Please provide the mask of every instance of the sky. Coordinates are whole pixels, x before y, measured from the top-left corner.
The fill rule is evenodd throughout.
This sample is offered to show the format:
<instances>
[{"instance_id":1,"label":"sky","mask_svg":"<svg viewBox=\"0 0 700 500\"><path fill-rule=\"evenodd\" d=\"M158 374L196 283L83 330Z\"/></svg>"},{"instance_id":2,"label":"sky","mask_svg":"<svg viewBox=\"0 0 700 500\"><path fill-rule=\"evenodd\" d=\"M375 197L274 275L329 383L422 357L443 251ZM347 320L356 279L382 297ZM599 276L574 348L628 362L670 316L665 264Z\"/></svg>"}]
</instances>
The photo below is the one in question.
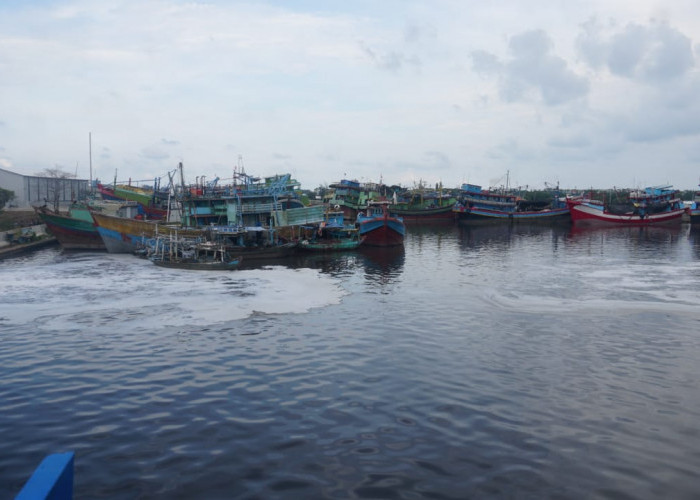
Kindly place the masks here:
<instances>
[{"instance_id":1,"label":"sky","mask_svg":"<svg viewBox=\"0 0 700 500\"><path fill-rule=\"evenodd\" d=\"M642 187L669 183L679 189L695 189L700 179L700 3L695 0L476 1L470 0L270 0L264 1L92 0L1 0L0 5L0 168L32 176L53 167L85 179L92 177L107 182L166 180L182 161L186 181L231 179L235 168L260 177L289 172L308 190L344 179L414 186L419 182L455 187L467 182L487 187L505 184L536 189L559 184L563 188Z\"/></svg>"}]
</instances>

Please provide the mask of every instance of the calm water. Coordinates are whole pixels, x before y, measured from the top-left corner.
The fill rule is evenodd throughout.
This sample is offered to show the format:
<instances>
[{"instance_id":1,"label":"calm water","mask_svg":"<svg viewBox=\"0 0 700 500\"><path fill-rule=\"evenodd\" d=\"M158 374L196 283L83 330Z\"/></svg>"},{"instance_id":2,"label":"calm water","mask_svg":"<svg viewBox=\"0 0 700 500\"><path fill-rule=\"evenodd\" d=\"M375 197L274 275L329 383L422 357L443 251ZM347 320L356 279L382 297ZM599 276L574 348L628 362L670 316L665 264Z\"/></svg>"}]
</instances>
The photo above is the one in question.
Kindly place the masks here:
<instances>
[{"instance_id":1,"label":"calm water","mask_svg":"<svg viewBox=\"0 0 700 500\"><path fill-rule=\"evenodd\" d=\"M0 264L0 498L12 498L46 453L75 450L76 498L406 498L698 498L700 494L700 231L659 229L572 231L566 228L409 228L405 249L302 258L259 269L203 273L161 269L135 257L92 253L67 254L53 248Z\"/></svg>"}]
</instances>

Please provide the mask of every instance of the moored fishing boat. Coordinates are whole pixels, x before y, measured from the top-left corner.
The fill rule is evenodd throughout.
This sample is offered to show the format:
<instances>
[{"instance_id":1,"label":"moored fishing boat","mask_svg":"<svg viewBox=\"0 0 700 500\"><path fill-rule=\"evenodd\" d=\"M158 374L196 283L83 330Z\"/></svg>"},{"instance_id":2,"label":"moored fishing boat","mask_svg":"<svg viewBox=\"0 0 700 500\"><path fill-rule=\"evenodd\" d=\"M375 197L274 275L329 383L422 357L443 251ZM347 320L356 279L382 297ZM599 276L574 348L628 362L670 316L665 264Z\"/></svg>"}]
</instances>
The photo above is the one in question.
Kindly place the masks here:
<instances>
[{"instance_id":1,"label":"moored fishing boat","mask_svg":"<svg viewBox=\"0 0 700 500\"><path fill-rule=\"evenodd\" d=\"M38 207L34 207L37 214L48 230L58 241L62 248L70 250L105 250L106 248L103 241L94 225L93 220L88 208L82 205L75 205L70 207L69 211L65 214L57 213L44 206Z\"/></svg>"},{"instance_id":2,"label":"moored fishing boat","mask_svg":"<svg viewBox=\"0 0 700 500\"><path fill-rule=\"evenodd\" d=\"M231 270L236 269L241 265L242 257L232 257L224 246L218 245L211 242L202 242L198 239L188 238L180 238L172 233L167 236L160 236L154 240L148 250L150 260L156 265L160 267L191 270Z\"/></svg>"},{"instance_id":3,"label":"moored fishing boat","mask_svg":"<svg viewBox=\"0 0 700 500\"><path fill-rule=\"evenodd\" d=\"M166 260L153 259L152 261L156 266L160 267L176 269L197 270L230 270L239 269L242 259L239 258L228 261L221 262L217 261L201 260L184 260L180 259Z\"/></svg>"},{"instance_id":4,"label":"moored fishing boat","mask_svg":"<svg viewBox=\"0 0 700 500\"><path fill-rule=\"evenodd\" d=\"M661 224L679 224L686 209L682 204L677 191L670 186L657 186L629 192L627 202L617 204L607 203L581 198L567 200L573 223L578 226L641 226Z\"/></svg>"},{"instance_id":5,"label":"moored fishing boat","mask_svg":"<svg viewBox=\"0 0 700 500\"><path fill-rule=\"evenodd\" d=\"M92 215L97 229L109 253L134 253L142 246L145 240L157 237L160 232L178 229L182 236L191 236L196 237L202 235L203 229L191 229L169 226L153 221L148 221L107 215L92 211Z\"/></svg>"},{"instance_id":6,"label":"moored fishing boat","mask_svg":"<svg viewBox=\"0 0 700 500\"><path fill-rule=\"evenodd\" d=\"M454 220L453 208L458 199L450 193L444 193L441 186L437 186L435 190L429 189L419 186L418 188L405 191L394 195L392 204L390 208L391 212L402 218L406 222L430 222L445 221L450 222Z\"/></svg>"},{"instance_id":7,"label":"moored fishing boat","mask_svg":"<svg viewBox=\"0 0 700 500\"><path fill-rule=\"evenodd\" d=\"M55 212L44 206L34 207L37 214L52 235L56 237L62 248L70 250L106 250L105 244L95 225L92 212L98 212L125 217L134 217L137 213L137 208L135 204L125 204L118 202L92 200L84 203L72 203L66 213Z\"/></svg>"},{"instance_id":8,"label":"moored fishing boat","mask_svg":"<svg viewBox=\"0 0 700 500\"><path fill-rule=\"evenodd\" d=\"M330 190L330 194L325 201L330 207L343 212L345 221L355 221L359 213L367 208L369 202L375 200L384 199L388 193L388 188L380 180L380 183L361 183L356 180L341 179L342 180L329 186Z\"/></svg>"},{"instance_id":9,"label":"moored fishing boat","mask_svg":"<svg viewBox=\"0 0 700 500\"><path fill-rule=\"evenodd\" d=\"M403 245L405 233L405 226L402 219L390 213L388 200L381 202L370 202L365 212L359 212L356 223L359 229L359 235L363 240L363 245L385 247L398 246Z\"/></svg>"},{"instance_id":10,"label":"moored fishing boat","mask_svg":"<svg viewBox=\"0 0 700 500\"><path fill-rule=\"evenodd\" d=\"M505 190L483 190L481 186L470 184L463 184L458 200L453 209L454 214L458 222L470 223L485 222L516 222L539 223L570 222L569 209L565 201L560 200L556 192L553 192L553 198L549 201L536 202L525 200L515 193Z\"/></svg>"},{"instance_id":11,"label":"moored fishing boat","mask_svg":"<svg viewBox=\"0 0 700 500\"><path fill-rule=\"evenodd\" d=\"M116 177L113 185L105 185L96 181L96 187L97 191L104 200L127 202L134 202L140 207L141 215L148 219L160 220L167 219L170 200L170 193L169 189L164 190L159 188L159 179L154 179L154 187L140 187L129 184L116 184Z\"/></svg>"},{"instance_id":12,"label":"moored fishing boat","mask_svg":"<svg viewBox=\"0 0 700 500\"><path fill-rule=\"evenodd\" d=\"M325 252L349 250L353 250L359 247L362 241L359 235L359 230L357 227L344 224L344 216L343 212L330 212L327 216L325 221L315 226L305 227L306 233L300 243L299 248L309 251L320 252Z\"/></svg>"}]
</instances>

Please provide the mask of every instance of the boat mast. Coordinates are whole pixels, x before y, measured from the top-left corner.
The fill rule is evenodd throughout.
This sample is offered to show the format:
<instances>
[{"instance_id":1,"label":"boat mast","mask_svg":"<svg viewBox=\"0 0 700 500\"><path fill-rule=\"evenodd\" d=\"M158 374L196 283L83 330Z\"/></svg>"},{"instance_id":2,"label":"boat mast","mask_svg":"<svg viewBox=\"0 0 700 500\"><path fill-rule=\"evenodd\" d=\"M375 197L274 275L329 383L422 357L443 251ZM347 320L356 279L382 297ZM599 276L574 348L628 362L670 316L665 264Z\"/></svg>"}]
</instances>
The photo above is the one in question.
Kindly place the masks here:
<instances>
[{"instance_id":1,"label":"boat mast","mask_svg":"<svg viewBox=\"0 0 700 500\"><path fill-rule=\"evenodd\" d=\"M89 132L89 159L90 179L90 194L94 193L93 192L93 178L92 163L92 159L91 138L91 132Z\"/></svg>"}]
</instances>

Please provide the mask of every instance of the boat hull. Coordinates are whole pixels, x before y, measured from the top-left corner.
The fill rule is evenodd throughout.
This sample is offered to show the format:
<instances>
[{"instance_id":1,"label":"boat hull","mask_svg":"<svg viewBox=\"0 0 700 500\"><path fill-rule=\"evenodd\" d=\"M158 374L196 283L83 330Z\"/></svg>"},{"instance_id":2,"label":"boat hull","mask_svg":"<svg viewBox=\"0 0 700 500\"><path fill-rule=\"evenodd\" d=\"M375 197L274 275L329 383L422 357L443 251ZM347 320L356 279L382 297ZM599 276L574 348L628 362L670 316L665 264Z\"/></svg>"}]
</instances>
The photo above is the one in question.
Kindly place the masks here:
<instances>
[{"instance_id":1,"label":"boat hull","mask_svg":"<svg viewBox=\"0 0 700 500\"><path fill-rule=\"evenodd\" d=\"M88 221L74 218L69 216L51 213L44 210L37 210L37 214L50 232L64 249L75 250L105 250L106 248L104 243L93 223Z\"/></svg>"},{"instance_id":2,"label":"boat hull","mask_svg":"<svg viewBox=\"0 0 700 500\"><path fill-rule=\"evenodd\" d=\"M700 209L692 209L688 211L689 215L689 222L692 224L696 224L700 225Z\"/></svg>"},{"instance_id":3,"label":"boat hull","mask_svg":"<svg viewBox=\"0 0 700 500\"><path fill-rule=\"evenodd\" d=\"M251 262L278 259L293 256L297 249L297 243L285 243L283 244L260 247L251 247L232 245L226 246L228 252L234 255L240 254L245 264L250 264Z\"/></svg>"},{"instance_id":4,"label":"boat hull","mask_svg":"<svg viewBox=\"0 0 700 500\"><path fill-rule=\"evenodd\" d=\"M93 212L93 216L98 232L101 237L108 252L113 253L134 253L143 243L145 239L153 238L157 235L159 230L163 231L168 230L167 226L155 222L124 218L106 215ZM195 237L202 234L201 230L190 229L170 228L169 230L173 231L177 230L181 236L191 236Z\"/></svg>"},{"instance_id":5,"label":"boat hull","mask_svg":"<svg viewBox=\"0 0 700 500\"><path fill-rule=\"evenodd\" d=\"M240 260L236 260L228 262L196 262L178 261L160 260L156 259L152 261L156 266L165 268L191 270L207 270L211 271L222 270L233 270L239 268L240 264Z\"/></svg>"},{"instance_id":6,"label":"boat hull","mask_svg":"<svg viewBox=\"0 0 700 500\"><path fill-rule=\"evenodd\" d=\"M359 247L361 243L361 240L350 240L344 241L334 240L332 241L320 241L316 242L312 241L305 241L300 244L300 248L307 251L316 252L329 252L338 251L353 250Z\"/></svg>"},{"instance_id":7,"label":"boat hull","mask_svg":"<svg viewBox=\"0 0 700 500\"><path fill-rule=\"evenodd\" d=\"M454 220L453 205L434 208L412 209L403 209L392 207L391 212L400 217L406 222L437 222L441 221L450 222Z\"/></svg>"},{"instance_id":8,"label":"boat hull","mask_svg":"<svg viewBox=\"0 0 700 500\"><path fill-rule=\"evenodd\" d=\"M363 240L363 245L371 246L386 247L399 246L403 245L405 232L405 226L401 220L391 217L378 218L370 219L359 222L359 233Z\"/></svg>"},{"instance_id":9,"label":"boat hull","mask_svg":"<svg viewBox=\"0 0 700 500\"><path fill-rule=\"evenodd\" d=\"M101 196L105 200L127 202L132 201L138 204L141 210L148 218L157 220L166 219L168 213L167 209L158 208L152 205L152 196L146 195L126 189L117 188L116 190L110 189L98 183L97 189Z\"/></svg>"},{"instance_id":10,"label":"boat hull","mask_svg":"<svg viewBox=\"0 0 700 500\"><path fill-rule=\"evenodd\" d=\"M458 222L463 223L490 223L494 222L511 223L570 223L570 211L568 207L564 207L538 211L527 211L519 212L494 210L479 208L455 208L453 212Z\"/></svg>"},{"instance_id":11,"label":"boat hull","mask_svg":"<svg viewBox=\"0 0 700 500\"><path fill-rule=\"evenodd\" d=\"M659 213L642 216L634 214L628 214L620 215L607 213L606 211L582 203L570 205L571 218L574 224L578 226L637 226L660 225L669 225L680 224L685 210L682 208Z\"/></svg>"}]
</instances>

